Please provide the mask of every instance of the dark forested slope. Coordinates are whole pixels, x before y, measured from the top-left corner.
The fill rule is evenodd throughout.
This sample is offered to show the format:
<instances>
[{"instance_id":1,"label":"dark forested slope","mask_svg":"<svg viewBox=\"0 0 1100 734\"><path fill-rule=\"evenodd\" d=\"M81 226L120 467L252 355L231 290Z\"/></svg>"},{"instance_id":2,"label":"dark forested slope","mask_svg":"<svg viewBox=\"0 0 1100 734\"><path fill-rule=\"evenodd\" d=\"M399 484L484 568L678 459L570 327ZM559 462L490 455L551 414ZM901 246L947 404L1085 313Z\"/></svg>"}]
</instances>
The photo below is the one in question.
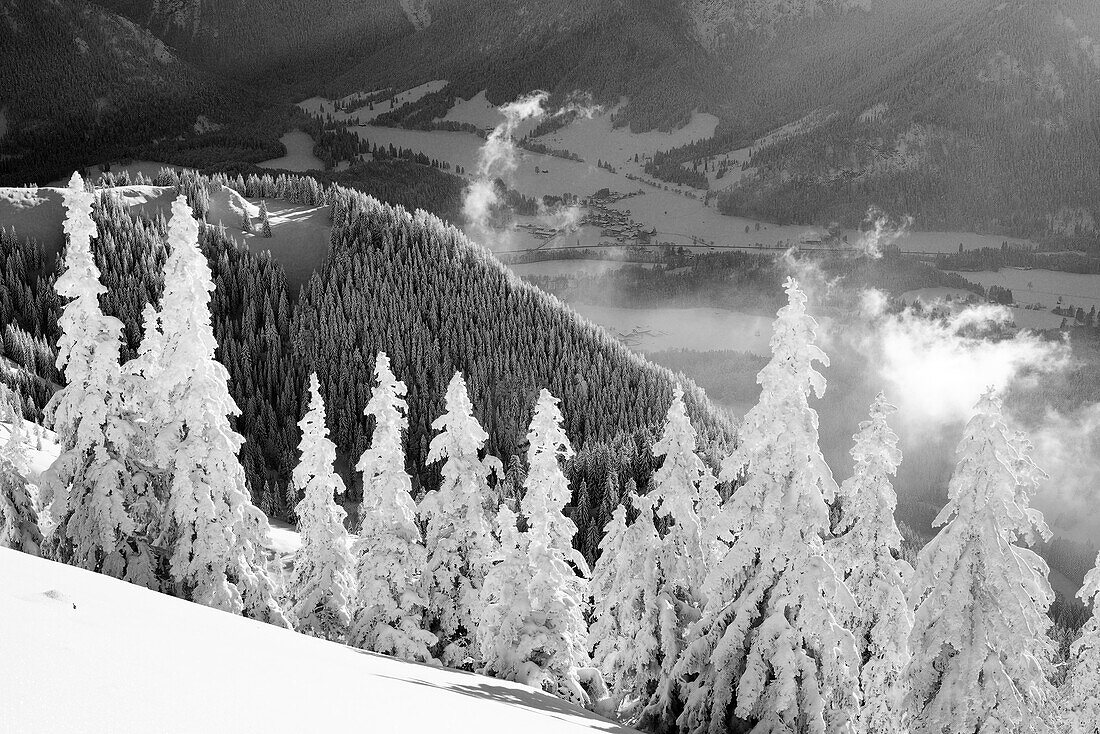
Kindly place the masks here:
<instances>
[{"instance_id":1,"label":"dark forested slope","mask_svg":"<svg viewBox=\"0 0 1100 734\"><path fill-rule=\"evenodd\" d=\"M338 74L385 42L394 42L416 29L398 0L150 0L96 0L100 4L151 30L189 59L224 74L265 87L292 87Z\"/></svg>"},{"instance_id":2,"label":"dark forested slope","mask_svg":"<svg viewBox=\"0 0 1100 734\"><path fill-rule=\"evenodd\" d=\"M432 420L440 413L446 384L455 370L465 373L476 413L490 434L490 450L503 457L521 452L534 395L544 386L560 396L570 438L579 446L597 446L658 425L672 395L673 373L648 363L549 296L513 276L487 252L433 216L383 204L359 192L333 187L325 193L335 220L328 260L293 302L281 267L267 255L248 252L217 226L203 228L203 247L209 258L217 287L212 304L219 359L229 368L231 393L243 412L236 424L248 440L241 456L255 493L268 481L284 485L296 459L297 427L308 372L317 370L328 402L330 427L344 457L356 458L369 441L370 427L362 412L369 394L375 355L380 349L389 352L398 376L409 385L410 425L407 441L409 466L420 482L431 480L433 470L425 465ZM94 246L108 291L104 309L124 320L129 349L136 346L144 304L158 297L164 244L164 220L136 220L107 196L95 209L101 235ZM57 299L52 296L53 273L31 245L8 232L0 241L4 292L20 296L0 299L0 320L15 325L5 344L5 356L29 371L55 380L50 353L56 338ZM688 408L707 441L729 436L729 423L697 390L688 389ZM200 201L211 180L190 176L176 183L193 201ZM24 379L17 385L41 407L49 391ZM307 186L290 187L313 196Z\"/></svg>"},{"instance_id":3,"label":"dark forested slope","mask_svg":"<svg viewBox=\"0 0 1100 734\"><path fill-rule=\"evenodd\" d=\"M0 184L34 182L45 183L63 170L106 159L149 141L194 133L210 123L240 117L242 107L255 103L245 92L183 60L152 33L91 3L66 0L35 2L0 0Z\"/></svg>"}]
</instances>

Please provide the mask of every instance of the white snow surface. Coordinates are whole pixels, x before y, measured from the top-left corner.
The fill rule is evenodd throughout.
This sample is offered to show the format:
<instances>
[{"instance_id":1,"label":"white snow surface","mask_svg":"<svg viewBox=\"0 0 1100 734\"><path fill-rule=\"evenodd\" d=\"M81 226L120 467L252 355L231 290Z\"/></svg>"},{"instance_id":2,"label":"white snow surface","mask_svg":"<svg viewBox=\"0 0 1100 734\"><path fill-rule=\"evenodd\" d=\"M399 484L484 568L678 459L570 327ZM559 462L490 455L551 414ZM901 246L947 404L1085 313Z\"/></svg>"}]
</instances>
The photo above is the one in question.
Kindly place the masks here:
<instances>
[{"instance_id":1,"label":"white snow surface","mask_svg":"<svg viewBox=\"0 0 1100 734\"><path fill-rule=\"evenodd\" d=\"M60 454L60 447L56 441L56 435L51 431L29 421L25 421L23 431L24 449L27 459L28 479L32 482L37 481L40 474L50 467ZM0 445L6 443L11 432L11 424L0 421ZM41 449L37 449L39 433L42 437Z\"/></svg>"},{"instance_id":2,"label":"white snow surface","mask_svg":"<svg viewBox=\"0 0 1100 734\"><path fill-rule=\"evenodd\" d=\"M0 548L0 617L7 632L0 635L0 734L51 732L284 732L359 731L365 726L371 732L514 732L560 734L589 731L624 732L630 731L542 692L517 684L450 670L402 662L320 640L169 597L101 575ZM291 705L279 705L281 692L293 691Z\"/></svg>"}]
</instances>

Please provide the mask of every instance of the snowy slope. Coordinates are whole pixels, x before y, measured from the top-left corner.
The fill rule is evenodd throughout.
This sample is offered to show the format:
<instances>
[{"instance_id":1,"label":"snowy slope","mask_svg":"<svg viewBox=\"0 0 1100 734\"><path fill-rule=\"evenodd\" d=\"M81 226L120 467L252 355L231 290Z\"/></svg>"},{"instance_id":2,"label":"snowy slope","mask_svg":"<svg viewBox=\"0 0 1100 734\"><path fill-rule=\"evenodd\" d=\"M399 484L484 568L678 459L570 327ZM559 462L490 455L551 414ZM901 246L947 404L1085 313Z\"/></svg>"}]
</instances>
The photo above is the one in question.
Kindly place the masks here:
<instances>
[{"instance_id":1,"label":"snowy slope","mask_svg":"<svg viewBox=\"0 0 1100 734\"><path fill-rule=\"evenodd\" d=\"M510 732L562 734L587 731L624 732L628 731L543 693L519 685L463 673L401 662L329 643L151 592L111 578L0 548L0 734L51 732L222 732L250 733L367 731L372 732Z\"/></svg>"},{"instance_id":2,"label":"snowy slope","mask_svg":"<svg viewBox=\"0 0 1100 734\"><path fill-rule=\"evenodd\" d=\"M60 454L60 447L57 443L54 432L26 420L24 424L24 449L27 460L27 479L33 482L43 472L50 467ZM0 421L0 445L6 443L11 432L11 425ZM38 438L40 434L42 438L40 450L38 446Z\"/></svg>"}]
</instances>

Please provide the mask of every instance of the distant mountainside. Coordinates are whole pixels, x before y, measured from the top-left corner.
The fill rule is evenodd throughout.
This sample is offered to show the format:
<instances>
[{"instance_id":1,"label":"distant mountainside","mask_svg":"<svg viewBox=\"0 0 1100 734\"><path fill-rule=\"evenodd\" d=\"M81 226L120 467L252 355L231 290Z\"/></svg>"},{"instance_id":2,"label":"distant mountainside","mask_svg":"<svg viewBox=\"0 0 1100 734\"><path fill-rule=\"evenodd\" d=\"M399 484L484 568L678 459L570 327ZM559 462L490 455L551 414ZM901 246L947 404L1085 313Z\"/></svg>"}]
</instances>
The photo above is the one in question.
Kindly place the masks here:
<instances>
[{"instance_id":1,"label":"distant mountainside","mask_svg":"<svg viewBox=\"0 0 1100 734\"><path fill-rule=\"evenodd\" d=\"M627 99L614 120L637 131L676 128L698 109L720 117L715 139L663 153L659 176L751 146L749 168L736 186L711 181L723 211L783 222L857 224L874 204L895 215L913 215L919 228L960 228L1097 245L1100 192L1100 6L1091 0L562 0L550 4L533 0L228 0L124 0L24 2L0 0L0 37L13 60L0 75L0 178L9 183L84 151L84 161L157 140L161 151L181 135L205 135L203 162L261 161L287 123L286 103L319 91L332 96L386 87L407 88L435 78L452 82L443 92L425 97L405 120L433 119L458 97L468 99L482 89L497 104L540 87L560 99L578 90L607 105ZM243 131L216 128L268 108L283 109Z\"/></svg>"},{"instance_id":2,"label":"distant mountainside","mask_svg":"<svg viewBox=\"0 0 1100 734\"><path fill-rule=\"evenodd\" d=\"M330 76L347 68L383 43L395 41L424 25L431 17L428 0L284 0L96 0L100 4L144 26L196 63L262 86L289 85Z\"/></svg>"},{"instance_id":3,"label":"distant mountainside","mask_svg":"<svg viewBox=\"0 0 1100 734\"><path fill-rule=\"evenodd\" d=\"M782 221L859 223L871 204L914 217L921 228L960 227L1038 237L1056 235L1095 242L1100 185L1100 42L1100 6L1086 0L1029 0L1023 3L988 0L926 0L916 3L881 0L872 11L856 10L762 44L747 74L731 78L731 96L752 102L728 116L738 130L729 143L740 146L777 127L801 120L755 146L750 157L751 175L719 201L727 211Z\"/></svg>"},{"instance_id":4,"label":"distant mountainside","mask_svg":"<svg viewBox=\"0 0 1100 734\"><path fill-rule=\"evenodd\" d=\"M130 21L91 3L74 0L0 0L0 147L0 182L39 181L43 171L53 171L60 162L95 160L152 140L196 132L234 115L247 96L240 89L178 57L159 37Z\"/></svg>"},{"instance_id":5,"label":"distant mountainside","mask_svg":"<svg viewBox=\"0 0 1100 734\"><path fill-rule=\"evenodd\" d=\"M637 129L670 128L687 121L692 109L705 107L714 81L708 74L716 71L679 0L560 0L554 3L531 0L442 0L431 5L432 22L413 34L391 41L325 87L333 95L385 86L408 87L433 79L448 79L457 95L467 99L485 88L491 101L504 102L538 88L564 95L574 91L589 92L600 102L617 102L622 95L631 99L621 119Z\"/></svg>"}]
</instances>

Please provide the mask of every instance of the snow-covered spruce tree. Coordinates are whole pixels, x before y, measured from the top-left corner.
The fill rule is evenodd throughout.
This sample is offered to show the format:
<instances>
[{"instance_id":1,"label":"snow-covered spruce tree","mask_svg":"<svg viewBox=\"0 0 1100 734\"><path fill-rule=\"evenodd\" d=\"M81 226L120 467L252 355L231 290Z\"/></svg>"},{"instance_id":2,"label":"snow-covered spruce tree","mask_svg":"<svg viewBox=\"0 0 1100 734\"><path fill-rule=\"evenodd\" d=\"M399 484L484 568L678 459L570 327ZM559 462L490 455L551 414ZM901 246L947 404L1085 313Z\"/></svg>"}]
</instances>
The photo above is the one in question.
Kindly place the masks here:
<instances>
[{"instance_id":1,"label":"snow-covered spruce tree","mask_svg":"<svg viewBox=\"0 0 1100 734\"><path fill-rule=\"evenodd\" d=\"M286 588L287 609L293 614L298 631L333 641L343 641L347 636L355 601L353 562L348 546L348 534L344 525L346 511L335 502L334 496L345 493L344 483L334 470L336 446L328 437L324 405L317 376L314 372L310 377L310 404L299 425L303 436L299 446L301 458L293 473L294 483L304 489L304 496L296 508L301 545L294 558L294 567Z\"/></svg>"},{"instance_id":2,"label":"snow-covered spruce tree","mask_svg":"<svg viewBox=\"0 0 1100 734\"><path fill-rule=\"evenodd\" d=\"M163 428L161 417L172 412L156 402L163 399L158 393L159 376L162 368L164 342L159 312L149 303L143 310L143 333L136 357L122 365L123 406L133 428L127 459L131 488L130 516L134 523L132 545L142 564L148 566L145 582L130 578L132 582L159 589L162 585L156 570L159 564L158 552L155 547L162 537L164 529L166 492L157 449L158 438Z\"/></svg>"},{"instance_id":3,"label":"snow-covered spruce tree","mask_svg":"<svg viewBox=\"0 0 1100 734\"><path fill-rule=\"evenodd\" d=\"M1028 507L1038 474L1024 441L1008 437L1000 402L991 391L983 395L957 449L958 463L948 487L948 502L933 523L942 530L920 551L910 591L910 605L916 609L910 644L912 656L908 672L912 718L909 729L913 734L972 734L976 732L1020 733L1045 731L1050 720L1053 691L1048 679L1054 645L1047 634L1051 622L1046 612L1055 597L1047 580L1048 565L1032 551L1014 544L1018 539L1030 544L1039 536L1050 538L1042 514Z\"/></svg>"},{"instance_id":4,"label":"snow-covered spruce tree","mask_svg":"<svg viewBox=\"0 0 1100 734\"><path fill-rule=\"evenodd\" d=\"M687 416L682 387L677 383L660 440L653 447L653 456L664 460L653 476L653 489L649 495L656 515L668 528L662 539L655 572L658 584L656 602L660 623L658 632L661 675L654 690L630 692L635 695L648 698L641 722L643 727L660 727L661 723L675 720L678 690L673 668L683 652L685 631L698 620L702 603L702 587L708 568L708 555L698 510L701 499L700 487L713 492L712 474L696 453L696 433Z\"/></svg>"},{"instance_id":5,"label":"snow-covered spruce tree","mask_svg":"<svg viewBox=\"0 0 1100 734\"><path fill-rule=\"evenodd\" d=\"M816 323L806 312L806 297L792 278L784 285L790 302L778 312L771 341L772 359L759 374L760 400L744 418L736 451L722 462L722 481L743 477L744 482L725 503L715 523L717 537L729 547L707 577L704 587L706 600L700 621L689 632L689 644L678 664L683 710L677 722L682 732L718 734L731 731L832 733L852 731L857 714L858 660L853 635L836 620L834 609L855 604L840 576L826 559L823 536L829 529L829 501L837 489L819 448L817 414L808 404L809 393L822 394L826 384L813 362L828 363L826 355L814 344ZM672 722L657 722L659 728L672 729Z\"/></svg>"},{"instance_id":6,"label":"snow-covered spruce tree","mask_svg":"<svg viewBox=\"0 0 1100 734\"><path fill-rule=\"evenodd\" d=\"M269 214L268 210L266 206L266 201L261 201L259 216L260 216L260 227L262 236L266 238L272 237L272 233Z\"/></svg>"},{"instance_id":7,"label":"snow-covered spruce tree","mask_svg":"<svg viewBox=\"0 0 1100 734\"><path fill-rule=\"evenodd\" d=\"M526 602L516 606L527 611L526 619L501 629L501 634L510 633L510 637L499 640L493 655L484 661L486 671L495 676L524 683L585 706L594 704L585 686L601 686L594 678L599 674L591 668L587 647L587 629L584 618L587 566L582 555L571 546L577 527L561 512L572 494L559 462L572 456L573 450L564 431L557 399L543 388L538 398L528 433L528 471L521 506L528 527L524 540L529 565Z\"/></svg>"},{"instance_id":8,"label":"snow-covered spruce tree","mask_svg":"<svg viewBox=\"0 0 1100 734\"><path fill-rule=\"evenodd\" d=\"M103 313L98 297L106 291L93 255L91 241L98 231L91 213L96 194L88 191L79 175L74 173L62 195L67 212L63 227L68 239L64 262L65 270L55 283L57 294L68 300L59 319L58 368L64 372L67 385L56 393L45 410L62 446L60 455L45 476L43 484L53 490L52 519L54 525L49 552L56 560L120 578L148 579L150 563L130 545L135 526L127 511L130 476L123 461L130 441L130 430L123 419L121 373L119 363L122 322Z\"/></svg>"},{"instance_id":9,"label":"snow-covered spruce tree","mask_svg":"<svg viewBox=\"0 0 1100 734\"><path fill-rule=\"evenodd\" d=\"M904 718L905 671L909 661L908 639L914 622L906 597L908 576L913 572L907 563L896 558L903 540L894 519L897 498L890 480L901 461L898 438L887 423L887 417L896 411L881 392L870 406L870 419L861 423L850 453L854 462L853 474L840 485L838 496L839 517L833 531L839 536L829 544L836 569L841 572L858 605L843 621L854 634L863 661L860 677L862 703L860 717L862 731L880 734L907 734Z\"/></svg>"},{"instance_id":10,"label":"snow-covered spruce tree","mask_svg":"<svg viewBox=\"0 0 1100 734\"><path fill-rule=\"evenodd\" d=\"M431 650L438 638L424 628L424 600L419 591L427 555L415 517L415 507L411 494L411 478L406 472L402 442L407 423L406 385L394 377L387 354L379 352L374 369L377 382L364 412L375 420L370 446L363 454L355 468L363 474L363 495L360 507L360 529L354 549L358 599L349 643L358 647L408 660L423 662L432 661Z\"/></svg>"},{"instance_id":11,"label":"snow-covered spruce tree","mask_svg":"<svg viewBox=\"0 0 1100 734\"><path fill-rule=\"evenodd\" d=\"M627 497L639 513L634 523L626 524L627 507L620 505L613 513L600 546L601 553L590 584L590 593L594 603L593 622L589 635L590 646L594 649L593 662L603 674L612 695L612 709L625 720L634 722L660 681L661 669L658 561L662 546L653 523L652 501L648 496L640 498L632 494Z\"/></svg>"},{"instance_id":12,"label":"snow-covered spruce tree","mask_svg":"<svg viewBox=\"0 0 1100 734\"><path fill-rule=\"evenodd\" d=\"M20 408L10 401L15 398L4 385L0 383L0 421L8 424L9 436L0 446L0 546L34 555L41 554L43 539L38 517L37 490L26 481L26 453L24 423Z\"/></svg>"},{"instance_id":13,"label":"snow-covered spruce tree","mask_svg":"<svg viewBox=\"0 0 1100 734\"><path fill-rule=\"evenodd\" d=\"M1098 555L1095 567L1086 575L1083 586L1076 596L1092 607L1092 617L1085 625L1080 636L1073 644L1071 651L1071 664L1062 702L1067 734L1100 734L1100 555Z\"/></svg>"},{"instance_id":14,"label":"snow-covered spruce tree","mask_svg":"<svg viewBox=\"0 0 1100 734\"><path fill-rule=\"evenodd\" d=\"M443 462L439 489L428 492L419 504L420 515L426 522L425 542L428 556L423 579L427 626L440 640L439 660L449 667L465 667L476 663L477 649L474 640L476 622L480 614L480 593L496 544L490 522L484 511L484 502L489 493L487 477L492 473L503 474L501 463L494 456L478 457L489 436L474 416L465 381L459 372L450 381L445 397L445 413L433 422L432 428L441 432L430 441L428 463Z\"/></svg>"},{"instance_id":15,"label":"snow-covered spruce tree","mask_svg":"<svg viewBox=\"0 0 1100 734\"><path fill-rule=\"evenodd\" d=\"M532 577L527 555L527 535L518 530L518 515L506 502L500 506L495 519L499 544L497 551L489 559L491 563L482 587L480 597L479 616L476 622L476 636L482 672L501 678L519 669L523 661L518 659L518 652L515 644L523 633L530 614L530 597L527 591Z\"/></svg>"},{"instance_id":16,"label":"snow-covered spruce tree","mask_svg":"<svg viewBox=\"0 0 1100 734\"><path fill-rule=\"evenodd\" d=\"M168 229L169 258L166 262L161 314L163 334L161 366L155 379L153 403L158 410L157 454L167 476L168 496L163 540L170 552L168 571L176 593L198 603L282 626L289 624L278 603L277 579L268 572L265 555L269 530L264 514L252 506L238 454L244 439L230 427L228 416L240 413L228 390L228 371L215 358L216 343L211 323L210 294L214 288L208 263L198 246L198 225L182 193L174 199Z\"/></svg>"}]
</instances>

